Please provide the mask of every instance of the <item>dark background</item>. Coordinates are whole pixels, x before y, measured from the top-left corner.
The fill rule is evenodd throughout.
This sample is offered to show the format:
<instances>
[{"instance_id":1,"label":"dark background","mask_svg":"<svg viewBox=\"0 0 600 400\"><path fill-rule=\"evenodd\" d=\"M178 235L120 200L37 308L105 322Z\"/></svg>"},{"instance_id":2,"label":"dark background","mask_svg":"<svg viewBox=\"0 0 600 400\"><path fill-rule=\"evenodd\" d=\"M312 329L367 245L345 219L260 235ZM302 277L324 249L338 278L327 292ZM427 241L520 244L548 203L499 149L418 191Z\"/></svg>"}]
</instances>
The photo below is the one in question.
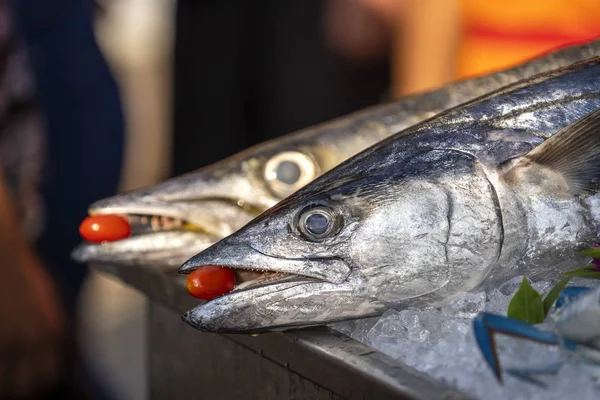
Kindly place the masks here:
<instances>
[{"instance_id":1,"label":"dark background","mask_svg":"<svg viewBox=\"0 0 600 400\"><path fill-rule=\"evenodd\" d=\"M320 0L216 1L179 0L177 9L174 72L174 134L172 175L178 175L220 160L251 145L295 131L380 102L389 84L388 60L360 62L344 59L329 49L324 38L322 26L324 2Z\"/></svg>"}]
</instances>

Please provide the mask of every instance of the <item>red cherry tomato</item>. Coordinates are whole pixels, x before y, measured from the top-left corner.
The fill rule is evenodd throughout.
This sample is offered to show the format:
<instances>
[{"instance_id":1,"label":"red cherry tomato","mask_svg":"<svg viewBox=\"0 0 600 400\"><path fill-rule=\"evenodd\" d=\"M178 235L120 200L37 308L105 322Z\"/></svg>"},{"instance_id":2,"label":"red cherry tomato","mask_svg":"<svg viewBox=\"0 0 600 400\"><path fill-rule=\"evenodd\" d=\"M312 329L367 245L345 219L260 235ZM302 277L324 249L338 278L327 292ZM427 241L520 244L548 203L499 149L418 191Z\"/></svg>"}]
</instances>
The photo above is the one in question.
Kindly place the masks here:
<instances>
[{"instance_id":1,"label":"red cherry tomato","mask_svg":"<svg viewBox=\"0 0 600 400\"><path fill-rule=\"evenodd\" d=\"M234 274L230 268L209 265L199 268L188 275L186 282L187 291L193 296L208 301L228 293L232 291L235 285L235 278Z\"/></svg>"},{"instance_id":2,"label":"red cherry tomato","mask_svg":"<svg viewBox=\"0 0 600 400\"><path fill-rule=\"evenodd\" d=\"M117 241L129 237L131 230L129 223L122 217L115 215L99 215L87 217L82 223L79 228L79 232L84 239L91 242L98 243L105 241Z\"/></svg>"}]
</instances>

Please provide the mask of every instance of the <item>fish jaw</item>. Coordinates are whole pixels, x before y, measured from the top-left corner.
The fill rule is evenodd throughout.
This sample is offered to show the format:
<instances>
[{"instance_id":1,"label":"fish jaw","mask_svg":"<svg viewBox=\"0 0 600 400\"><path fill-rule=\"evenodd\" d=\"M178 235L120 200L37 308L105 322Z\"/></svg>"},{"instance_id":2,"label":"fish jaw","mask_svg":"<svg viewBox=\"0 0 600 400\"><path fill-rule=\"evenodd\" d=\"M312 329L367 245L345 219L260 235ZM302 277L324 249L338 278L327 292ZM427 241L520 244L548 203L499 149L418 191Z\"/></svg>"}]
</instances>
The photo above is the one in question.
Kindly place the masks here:
<instances>
[{"instance_id":1,"label":"fish jaw","mask_svg":"<svg viewBox=\"0 0 600 400\"><path fill-rule=\"evenodd\" d=\"M262 274L260 279L238 282L233 292L190 310L182 317L185 321L197 329L205 331L236 333L291 329L301 327L326 324L330 322L376 315L384 310L384 305L361 291L364 287L360 274L352 270L347 263L337 257L293 258L286 258L268 255L241 242L227 238L187 261L180 269L180 273L189 273L196 269L206 265L217 265L232 268L237 277L245 273Z\"/></svg>"},{"instance_id":2,"label":"fish jaw","mask_svg":"<svg viewBox=\"0 0 600 400\"><path fill-rule=\"evenodd\" d=\"M315 281L304 281L300 278L296 281L276 283L252 289L236 291L228 295L216 299L199 306L185 313L181 319L200 331L226 333L254 333L264 331L279 331L325 324L347 319L364 318L381 314L385 309L384 304L366 296L361 296L350 281L340 284Z\"/></svg>"},{"instance_id":3,"label":"fish jaw","mask_svg":"<svg viewBox=\"0 0 600 400\"><path fill-rule=\"evenodd\" d=\"M235 203L220 199L166 201L160 197L160 191L156 189L149 193L145 191L136 191L98 201L92 204L89 211L90 215L113 214L123 216L132 225L132 233L130 237L113 242L104 242L99 244L83 243L72 252L72 257L75 261L83 263L96 262L104 262L127 266L155 267L160 265L174 270L195 254L209 247L223 237L235 231L251 220L256 215Z\"/></svg>"},{"instance_id":4,"label":"fish jaw","mask_svg":"<svg viewBox=\"0 0 600 400\"><path fill-rule=\"evenodd\" d=\"M236 202L220 199L201 198L186 200L166 200L158 196L138 195L135 191L124 195L115 196L93 203L88 210L90 215L114 214L119 215L160 216L180 220L193 229L213 236L222 237L229 235L251 220L256 214L245 209Z\"/></svg>"},{"instance_id":5,"label":"fish jaw","mask_svg":"<svg viewBox=\"0 0 600 400\"><path fill-rule=\"evenodd\" d=\"M127 266L154 268L162 268L175 271L184 262L196 253L209 247L216 242L218 238L201 232L183 231L172 231L168 232L156 232L132 237L114 242L94 243L82 243L73 250L71 257L78 263L109 263Z\"/></svg>"}]
</instances>

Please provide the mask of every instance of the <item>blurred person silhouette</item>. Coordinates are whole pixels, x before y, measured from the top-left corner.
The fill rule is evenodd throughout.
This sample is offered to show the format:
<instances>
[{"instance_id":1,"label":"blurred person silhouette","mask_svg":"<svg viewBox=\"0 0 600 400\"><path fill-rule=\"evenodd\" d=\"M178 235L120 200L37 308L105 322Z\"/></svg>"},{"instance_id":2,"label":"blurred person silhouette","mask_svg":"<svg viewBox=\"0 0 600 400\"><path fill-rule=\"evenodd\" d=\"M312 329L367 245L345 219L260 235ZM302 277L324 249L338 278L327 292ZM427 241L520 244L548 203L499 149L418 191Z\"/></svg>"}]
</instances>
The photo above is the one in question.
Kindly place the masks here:
<instances>
[{"instance_id":1,"label":"blurred person silhouette","mask_svg":"<svg viewBox=\"0 0 600 400\"><path fill-rule=\"evenodd\" d=\"M178 0L175 27L172 174L179 175L220 160L247 147L381 102L389 87L388 32L378 15L360 1L318 0L266 0L262 1L232 0Z\"/></svg>"},{"instance_id":2,"label":"blurred person silhouette","mask_svg":"<svg viewBox=\"0 0 600 400\"><path fill-rule=\"evenodd\" d=\"M117 87L95 41L92 25L92 4L85 0L61 0L50 2L43 0L0 0L0 227L0 250L2 255L0 266L0 398L22 398L99 399L108 398L91 377L81 361L75 341L75 313L78 291L87 273L86 268L70 261L70 251L79 241L78 224L87 214L87 207L93 201L116 193L120 173L124 130Z\"/></svg>"}]
</instances>

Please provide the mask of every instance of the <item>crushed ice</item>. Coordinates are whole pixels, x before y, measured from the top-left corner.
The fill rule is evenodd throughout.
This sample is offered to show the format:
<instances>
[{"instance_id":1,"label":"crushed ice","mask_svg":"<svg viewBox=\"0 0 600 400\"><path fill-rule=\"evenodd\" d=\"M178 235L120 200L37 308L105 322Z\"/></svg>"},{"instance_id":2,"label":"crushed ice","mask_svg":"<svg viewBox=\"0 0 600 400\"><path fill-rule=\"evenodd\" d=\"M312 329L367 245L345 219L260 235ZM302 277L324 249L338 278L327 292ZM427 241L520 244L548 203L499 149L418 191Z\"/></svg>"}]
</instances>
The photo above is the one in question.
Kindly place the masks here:
<instances>
[{"instance_id":1,"label":"crushed ice","mask_svg":"<svg viewBox=\"0 0 600 400\"><path fill-rule=\"evenodd\" d=\"M472 318L480 312L485 311L505 315L510 300L520 285L523 277L517 277L486 293L465 293L439 308L430 308L422 310L408 309L400 311L388 310L382 317L332 324L333 328L383 353L439 380L471 396L481 399L515 399L540 400L573 398L586 399L600 399L600 382L582 369L581 365L574 362L565 362L557 375L535 375L549 386L544 389L504 374L504 385L499 384L485 363L477 346L472 331ZM495 335L502 368L529 368L542 367L569 359L569 355L556 346L549 346L503 335ZM552 284L545 282L531 284L539 293L547 293ZM569 285L586 286L595 285L594 281L577 279L572 281ZM553 326L551 322L547 322L539 327L550 331Z\"/></svg>"}]
</instances>

